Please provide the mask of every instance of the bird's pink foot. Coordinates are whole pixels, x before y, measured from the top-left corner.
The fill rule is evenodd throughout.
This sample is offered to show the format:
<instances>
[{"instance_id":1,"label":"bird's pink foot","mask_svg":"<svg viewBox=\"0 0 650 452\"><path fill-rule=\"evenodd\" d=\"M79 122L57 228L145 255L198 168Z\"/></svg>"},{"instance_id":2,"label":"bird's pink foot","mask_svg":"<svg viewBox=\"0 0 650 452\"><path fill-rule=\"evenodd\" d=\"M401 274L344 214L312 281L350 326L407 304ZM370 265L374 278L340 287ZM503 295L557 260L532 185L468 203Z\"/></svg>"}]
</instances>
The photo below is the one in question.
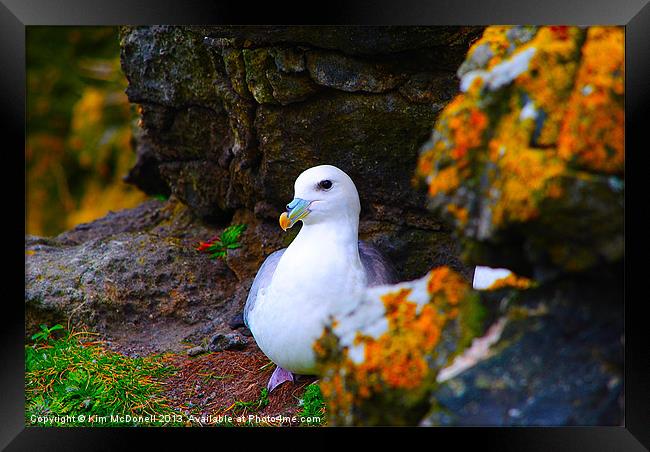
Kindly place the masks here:
<instances>
[{"instance_id":1,"label":"bird's pink foot","mask_svg":"<svg viewBox=\"0 0 650 452\"><path fill-rule=\"evenodd\" d=\"M276 368L271 376L267 385L268 392L272 392L276 387L285 382L288 381L294 382L294 375L290 372L284 369L277 365Z\"/></svg>"}]
</instances>

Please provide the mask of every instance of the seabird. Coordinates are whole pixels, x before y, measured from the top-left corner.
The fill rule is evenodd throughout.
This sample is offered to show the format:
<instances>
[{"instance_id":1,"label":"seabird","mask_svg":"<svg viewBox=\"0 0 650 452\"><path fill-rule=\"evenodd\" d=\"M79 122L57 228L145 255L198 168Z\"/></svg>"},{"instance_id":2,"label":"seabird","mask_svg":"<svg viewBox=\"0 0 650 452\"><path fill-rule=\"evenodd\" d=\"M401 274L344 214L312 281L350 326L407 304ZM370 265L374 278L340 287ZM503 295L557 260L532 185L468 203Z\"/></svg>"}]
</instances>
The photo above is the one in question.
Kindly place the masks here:
<instances>
[{"instance_id":1,"label":"seabird","mask_svg":"<svg viewBox=\"0 0 650 452\"><path fill-rule=\"evenodd\" d=\"M289 247L276 251L268 256L258 271L250 290L244 310L244 320L260 348L277 366L267 385L269 392L285 381L293 381L294 374L312 375L317 373L315 355L312 347L315 340L320 337L331 316L349 311L353 303L358 302L367 287L396 283L397 279L392 266L375 247L358 239L360 203L356 186L347 174L335 166L321 165L306 170L295 180L294 197L278 220L285 231L302 220L303 226Z\"/></svg>"},{"instance_id":2,"label":"seabird","mask_svg":"<svg viewBox=\"0 0 650 452\"><path fill-rule=\"evenodd\" d=\"M268 256L258 271L248 295L243 314L245 324L251 331L259 347L277 366L266 387L271 391L285 381L293 381L295 374L312 375L317 372L313 344L323 331L330 318L349 311L361 297L367 287L397 283L396 272L379 250L372 245L358 239L360 203L356 186L346 173L334 166L320 165L306 170L295 180L294 197L278 221L285 232L299 221L303 223L302 229L289 247L278 250ZM497 279L511 274L509 270L477 266L473 282L474 289L484 289Z\"/></svg>"}]
</instances>

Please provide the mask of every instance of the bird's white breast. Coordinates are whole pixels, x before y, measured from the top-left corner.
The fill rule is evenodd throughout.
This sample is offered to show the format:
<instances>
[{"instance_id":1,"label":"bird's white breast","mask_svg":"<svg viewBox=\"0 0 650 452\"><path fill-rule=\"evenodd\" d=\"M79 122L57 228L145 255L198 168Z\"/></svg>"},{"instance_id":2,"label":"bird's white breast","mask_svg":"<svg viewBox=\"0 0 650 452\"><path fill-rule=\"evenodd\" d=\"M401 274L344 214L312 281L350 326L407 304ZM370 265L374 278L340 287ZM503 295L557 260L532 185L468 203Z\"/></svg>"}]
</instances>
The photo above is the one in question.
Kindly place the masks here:
<instances>
[{"instance_id":1,"label":"bird's white breast","mask_svg":"<svg viewBox=\"0 0 650 452\"><path fill-rule=\"evenodd\" d=\"M330 316L335 316L351 308L360 298L366 285L365 274L359 258L357 241L341 241L322 233L316 238L302 232L286 251L279 262L269 286L261 290L249 319L250 328L261 350L278 365L289 371L300 374L312 374L316 372L313 342L323 334L323 328Z\"/></svg>"}]
</instances>

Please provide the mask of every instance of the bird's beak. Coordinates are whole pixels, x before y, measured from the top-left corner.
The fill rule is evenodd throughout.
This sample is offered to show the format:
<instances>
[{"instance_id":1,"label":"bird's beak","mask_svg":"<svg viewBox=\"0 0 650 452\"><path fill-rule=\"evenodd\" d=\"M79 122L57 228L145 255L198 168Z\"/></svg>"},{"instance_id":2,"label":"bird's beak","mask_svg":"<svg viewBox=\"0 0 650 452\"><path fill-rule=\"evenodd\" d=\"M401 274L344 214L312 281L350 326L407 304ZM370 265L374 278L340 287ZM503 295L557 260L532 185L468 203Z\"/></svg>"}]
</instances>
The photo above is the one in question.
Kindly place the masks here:
<instances>
[{"instance_id":1,"label":"bird's beak","mask_svg":"<svg viewBox=\"0 0 650 452\"><path fill-rule=\"evenodd\" d=\"M294 198L287 206L287 212L282 213L279 219L280 226L285 231L293 226L297 222L305 218L310 212L309 208L311 201L306 200L299 198Z\"/></svg>"}]
</instances>

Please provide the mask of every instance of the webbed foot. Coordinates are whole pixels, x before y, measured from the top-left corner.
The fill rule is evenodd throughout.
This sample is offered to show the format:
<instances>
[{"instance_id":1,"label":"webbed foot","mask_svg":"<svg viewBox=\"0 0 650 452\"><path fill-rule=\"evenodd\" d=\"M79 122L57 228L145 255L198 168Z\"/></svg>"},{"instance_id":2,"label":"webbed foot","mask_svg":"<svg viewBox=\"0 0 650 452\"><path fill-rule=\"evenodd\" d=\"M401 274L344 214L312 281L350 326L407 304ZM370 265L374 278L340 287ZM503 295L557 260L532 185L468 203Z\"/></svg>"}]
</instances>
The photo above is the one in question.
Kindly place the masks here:
<instances>
[{"instance_id":1,"label":"webbed foot","mask_svg":"<svg viewBox=\"0 0 650 452\"><path fill-rule=\"evenodd\" d=\"M286 370L279 366L276 366L276 368L271 376L267 385L267 388L270 394L276 387L287 381L294 382L294 374Z\"/></svg>"}]
</instances>

